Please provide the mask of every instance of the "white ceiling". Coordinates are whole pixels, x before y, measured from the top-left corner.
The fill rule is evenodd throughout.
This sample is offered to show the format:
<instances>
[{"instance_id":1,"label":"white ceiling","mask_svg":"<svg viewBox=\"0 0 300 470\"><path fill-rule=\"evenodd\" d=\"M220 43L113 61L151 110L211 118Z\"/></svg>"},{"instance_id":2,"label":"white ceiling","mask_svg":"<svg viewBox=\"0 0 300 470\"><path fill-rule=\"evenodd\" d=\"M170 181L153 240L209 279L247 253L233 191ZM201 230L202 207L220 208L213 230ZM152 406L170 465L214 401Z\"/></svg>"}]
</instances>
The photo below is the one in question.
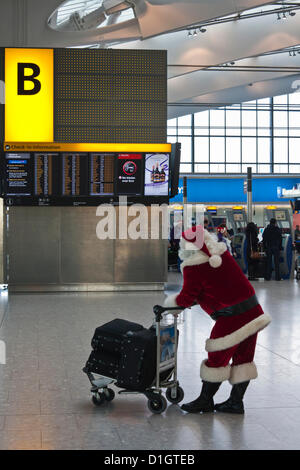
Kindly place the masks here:
<instances>
[{"instance_id":1,"label":"white ceiling","mask_svg":"<svg viewBox=\"0 0 300 470\"><path fill-rule=\"evenodd\" d=\"M205 26L206 32L189 39L186 28L217 18L239 13L257 7L259 11L275 7L263 5L272 3L258 0L131 0L127 2L119 0L73 0L73 6L65 2L64 11L60 11L60 26L55 30L55 25L49 26L48 21L58 7L63 3L59 0L16 0L10 1L0 0L0 46L25 47L73 47L97 45L101 47L159 49L166 49L168 53L168 86L169 118L201 110L204 103L234 103L291 92L293 81L300 78L299 70L257 71L237 72L229 69L218 71L203 69L209 66L235 62L234 66L285 67L300 67L300 53L290 57L288 52L268 55L262 55L269 52L300 45L300 9L292 17L288 15L286 20L278 20L275 14ZM77 10L82 18L86 13L84 29L75 30L78 25L70 21L62 24L62 14L66 15L67 8Z\"/></svg>"}]
</instances>

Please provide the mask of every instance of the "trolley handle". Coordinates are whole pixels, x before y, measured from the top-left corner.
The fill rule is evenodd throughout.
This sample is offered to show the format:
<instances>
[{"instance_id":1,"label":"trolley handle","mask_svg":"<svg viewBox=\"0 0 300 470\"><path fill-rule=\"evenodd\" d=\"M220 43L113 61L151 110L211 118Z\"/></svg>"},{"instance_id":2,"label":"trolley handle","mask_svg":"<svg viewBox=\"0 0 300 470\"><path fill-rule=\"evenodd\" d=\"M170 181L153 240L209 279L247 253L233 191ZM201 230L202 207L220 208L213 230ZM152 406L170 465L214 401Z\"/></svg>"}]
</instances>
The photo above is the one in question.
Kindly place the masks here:
<instances>
[{"instance_id":1,"label":"trolley handle","mask_svg":"<svg viewBox=\"0 0 300 470\"><path fill-rule=\"evenodd\" d=\"M184 307L179 307L181 306L175 307L164 307L159 305L155 305L153 308L153 311L155 315L156 322L159 322L162 318L162 314L167 311L174 310L183 310L186 308Z\"/></svg>"}]
</instances>

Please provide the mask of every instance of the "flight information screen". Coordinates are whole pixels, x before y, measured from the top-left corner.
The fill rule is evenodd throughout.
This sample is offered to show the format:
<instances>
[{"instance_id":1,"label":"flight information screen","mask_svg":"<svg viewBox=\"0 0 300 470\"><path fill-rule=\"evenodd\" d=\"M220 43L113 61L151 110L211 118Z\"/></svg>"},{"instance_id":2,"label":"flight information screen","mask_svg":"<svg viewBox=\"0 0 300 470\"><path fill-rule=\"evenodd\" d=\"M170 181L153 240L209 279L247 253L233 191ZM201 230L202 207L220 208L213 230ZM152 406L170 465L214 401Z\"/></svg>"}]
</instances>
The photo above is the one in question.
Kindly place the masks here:
<instances>
[{"instance_id":1,"label":"flight information screen","mask_svg":"<svg viewBox=\"0 0 300 470\"><path fill-rule=\"evenodd\" d=\"M40 152L11 152L2 154L2 194L5 204L10 205L96 205L102 202L118 203L120 194L127 196L129 203L140 202L147 203L168 202L170 187L170 164L171 154L166 153L126 152L64 152L60 151Z\"/></svg>"},{"instance_id":2,"label":"flight information screen","mask_svg":"<svg viewBox=\"0 0 300 470\"><path fill-rule=\"evenodd\" d=\"M58 163L59 163L58 154L51 154L41 153L39 154L34 154L34 192L35 196L53 196L59 194L59 183L58 176L59 172Z\"/></svg>"},{"instance_id":3,"label":"flight information screen","mask_svg":"<svg viewBox=\"0 0 300 470\"><path fill-rule=\"evenodd\" d=\"M89 171L90 175L90 189L89 193L91 196L112 195L114 194L114 160L115 162L114 154L97 153L93 153L89 155L90 163L89 161L90 169Z\"/></svg>"}]
</instances>

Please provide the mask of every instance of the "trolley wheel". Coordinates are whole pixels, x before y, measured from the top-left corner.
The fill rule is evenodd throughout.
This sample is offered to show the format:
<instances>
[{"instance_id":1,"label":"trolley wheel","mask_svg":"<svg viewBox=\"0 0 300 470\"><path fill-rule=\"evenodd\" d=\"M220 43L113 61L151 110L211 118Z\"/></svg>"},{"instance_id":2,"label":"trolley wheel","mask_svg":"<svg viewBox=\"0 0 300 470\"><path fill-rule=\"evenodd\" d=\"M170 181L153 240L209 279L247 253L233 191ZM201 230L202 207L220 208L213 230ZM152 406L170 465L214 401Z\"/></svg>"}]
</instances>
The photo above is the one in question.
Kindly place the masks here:
<instances>
[{"instance_id":1,"label":"trolley wheel","mask_svg":"<svg viewBox=\"0 0 300 470\"><path fill-rule=\"evenodd\" d=\"M115 393L113 389L107 388L105 389L104 390L105 400L109 402L113 400L115 397Z\"/></svg>"},{"instance_id":2,"label":"trolley wheel","mask_svg":"<svg viewBox=\"0 0 300 470\"><path fill-rule=\"evenodd\" d=\"M104 402L106 398L105 394L97 392L98 393L93 394L92 399L93 404L96 406L101 406Z\"/></svg>"},{"instance_id":3,"label":"trolley wheel","mask_svg":"<svg viewBox=\"0 0 300 470\"><path fill-rule=\"evenodd\" d=\"M165 410L167 406L167 402L165 398L161 395L156 395L158 396L148 400L148 407L151 412L155 414L159 414L165 411Z\"/></svg>"},{"instance_id":4,"label":"trolley wheel","mask_svg":"<svg viewBox=\"0 0 300 470\"><path fill-rule=\"evenodd\" d=\"M184 391L179 385L176 390L176 395L173 399L172 394L172 389L171 387L166 390L166 397L169 402L173 404L177 404L183 400L184 396Z\"/></svg>"}]
</instances>

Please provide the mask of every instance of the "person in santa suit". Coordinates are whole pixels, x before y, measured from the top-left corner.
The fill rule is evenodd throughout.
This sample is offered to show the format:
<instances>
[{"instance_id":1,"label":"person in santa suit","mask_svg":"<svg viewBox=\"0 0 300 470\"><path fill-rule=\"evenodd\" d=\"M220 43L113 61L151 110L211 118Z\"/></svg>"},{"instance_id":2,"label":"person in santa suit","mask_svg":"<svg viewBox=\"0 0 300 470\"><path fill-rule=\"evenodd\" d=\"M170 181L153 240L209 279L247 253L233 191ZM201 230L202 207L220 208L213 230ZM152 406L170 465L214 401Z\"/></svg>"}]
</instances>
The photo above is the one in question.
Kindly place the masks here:
<instances>
[{"instance_id":1,"label":"person in santa suit","mask_svg":"<svg viewBox=\"0 0 300 470\"><path fill-rule=\"evenodd\" d=\"M200 376L202 380L202 388L199 397L189 403L182 405L183 410L190 413L215 411L240 414L244 413L243 398L250 381L257 377L257 371L254 361L257 333L270 323L271 317L263 311L256 297L253 287L243 273L223 242L217 242L203 226L199 225L189 229L182 234L179 256L182 260L181 268L183 275L183 285L181 292L167 297L164 304L165 307L180 307L187 308L197 304L216 321L206 342L207 359L202 362L200 369ZM225 402L214 405L213 397L219 388L222 382L227 380L232 384L230 397Z\"/></svg>"}]
</instances>

